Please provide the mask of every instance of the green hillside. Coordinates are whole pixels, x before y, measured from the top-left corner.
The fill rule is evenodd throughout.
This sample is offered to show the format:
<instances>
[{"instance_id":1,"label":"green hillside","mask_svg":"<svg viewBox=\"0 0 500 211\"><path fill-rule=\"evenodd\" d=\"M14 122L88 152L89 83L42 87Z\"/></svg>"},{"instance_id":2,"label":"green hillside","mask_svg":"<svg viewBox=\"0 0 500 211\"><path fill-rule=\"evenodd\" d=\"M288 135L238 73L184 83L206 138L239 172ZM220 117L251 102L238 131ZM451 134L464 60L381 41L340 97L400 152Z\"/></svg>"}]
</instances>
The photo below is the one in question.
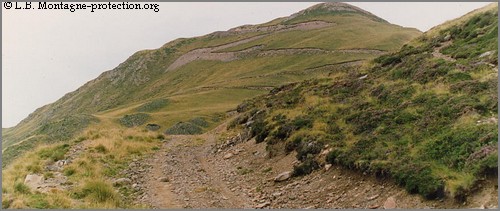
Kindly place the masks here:
<instances>
[{"instance_id":1,"label":"green hillside","mask_svg":"<svg viewBox=\"0 0 500 211\"><path fill-rule=\"evenodd\" d=\"M145 50L136 53L112 70L104 72L100 76L51 104L39 108L16 126L2 132L3 166L8 165L16 157L39 144L48 144L71 140L91 125L105 125L110 127L143 126L147 123L158 124L163 132L176 124L198 117L203 118L208 124L202 131L212 128L224 118L225 113L233 108L244 100L266 93L271 89L284 84L325 76L336 70L361 65L366 61L399 48L405 43L421 34L418 30L393 25L358 8L339 3L327 3L307 9L289 17L280 18L260 25L238 27L225 32L217 32L199 37L177 39L155 50ZM120 119L136 113L145 113L144 118L137 122L120 123ZM154 103L163 101L168 103ZM148 110L151 105L154 109Z\"/></svg>"},{"instance_id":2,"label":"green hillside","mask_svg":"<svg viewBox=\"0 0 500 211\"><path fill-rule=\"evenodd\" d=\"M258 143L265 142L270 156L277 156L296 151L300 164L294 167L293 176L308 174L319 168L322 163L334 164L383 178L391 178L411 193L417 193L428 198L441 198L447 195L463 201L479 180L488 175L496 175L498 163L497 149L498 139L498 94L497 90L498 72L498 5L494 4L427 32L396 52L378 57L364 68L349 68L341 70L332 70L329 77L288 84L272 90L269 94L245 101L237 107L241 115L229 127L235 130L249 130ZM324 148L331 149L325 158L319 155Z\"/></svg>"}]
</instances>

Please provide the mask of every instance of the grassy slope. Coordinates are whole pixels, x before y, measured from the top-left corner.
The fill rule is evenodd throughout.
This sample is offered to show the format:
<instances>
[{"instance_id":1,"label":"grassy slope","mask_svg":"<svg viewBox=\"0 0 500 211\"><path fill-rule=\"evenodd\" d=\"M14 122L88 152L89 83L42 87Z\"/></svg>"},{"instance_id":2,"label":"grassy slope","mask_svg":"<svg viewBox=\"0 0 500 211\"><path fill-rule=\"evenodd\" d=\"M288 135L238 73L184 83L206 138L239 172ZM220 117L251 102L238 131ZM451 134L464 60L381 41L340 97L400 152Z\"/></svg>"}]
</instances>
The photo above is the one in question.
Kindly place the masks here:
<instances>
[{"instance_id":1,"label":"grassy slope","mask_svg":"<svg viewBox=\"0 0 500 211\"><path fill-rule=\"evenodd\" d=\"M199 116L217 120L221 113L233 108L242 100L262 94L267 91L250 89L254 86L277 86L327 74L323 71L317 71L312 74L303 72L304 69L321 65L353 60L374 58L373 54L306 55L299 55L264 57L249 57L231 62L197 61L165 73L165 69L178 57L193 49L224 44L261 34L263 32L252 32L247 34L220 36L215 33L200 37L175 40L155 50L147 50L138 52L114 69L106 72L55 102L38 109L19 124L3 134L4 166L22 152L33 147L38 143L48 143L69 140L83 130L90 124L99 120L91 115L110 113L116 119L134 112L132 108L155 99L173 99L171 104L157 111L149 112L154 122L162 126L162 130L178 122ZM351 39L359 41L358 36L367 36L380 38L365 43L342 45L334 45L327 47L332 49L343 48L378 48L386 50L395 50L411 38L421 33L413 29L408 29L371 19L355 13L300 17L295 22L323 19L340 23L348 30L342 31L339 26L299 33L295 31L281 32L255 41L269 46L292 47L319 47L326 41L337 42ZM313 33L318 35L296 46L301 33ZM63 128L70 128L62 131L65 136L54 136L51 131L60 131ZM269 41L269 37L279 36L280 40ZM266 24L276 24L280 21L273 21ZM218 121L210 121L212 127ZM283 75L277 75L281 72L288 72ZM266 76L259 78L247 76ZM380 26L384 30L375 30ZM10 149L4 150L11 145Z\"/></svg>"},{"instance_id":2,"label":"grassy slope","mask_svg":"<svg viewBox=\"0 0 500 211\"><path fill-rule=\"evenodd\" d=\"M445 194L462 200L476 182L486 174L497 172L498 102L497 81L498 7L491 5L443 27L438 27L413 42L413 46L407 45L398 52L375 59L370 68L345 70L333 72L329 79L317 79L286 86L273 90L271 94L248 101L239 106L244 112L242 117L233 122L232 127L244 127L239 125L252 119L251 129L258 142L266 141L270 155L286 153L296 150L302 163L293 170L296 177L318 168L317 156L326 144L333 149L326 158L327 162L383 177L391 177L411 193L418 193L429 198L441 197ZM443 54L443 59L432 55L438 51ZM486 52L492 52L490 56L480 56ZM358 78L367 75L365 79Z\"/></svg>"}]
</instances>

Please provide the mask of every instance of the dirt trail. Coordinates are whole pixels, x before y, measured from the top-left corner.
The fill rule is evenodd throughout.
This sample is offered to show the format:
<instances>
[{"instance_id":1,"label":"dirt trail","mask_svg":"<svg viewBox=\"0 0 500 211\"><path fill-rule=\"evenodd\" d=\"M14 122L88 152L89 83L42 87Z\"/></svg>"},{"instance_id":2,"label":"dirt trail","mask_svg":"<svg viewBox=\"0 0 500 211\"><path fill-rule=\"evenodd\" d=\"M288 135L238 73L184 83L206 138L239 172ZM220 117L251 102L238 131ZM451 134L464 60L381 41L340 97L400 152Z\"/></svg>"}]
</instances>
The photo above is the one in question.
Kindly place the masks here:
<instances>
[{"instance_id":1,"label":"dirt trail","mask_svg":"<svg viewBox=\"0 0 500 211\"><path fill-rule=\"evenodd\" d=\"M216 171L210 156L212 148L216 140L216 136L213 132L200 135L182 135L170 136L160 151L151 158L143 162L150 163L151 167L141 175L145 178L144 183L138 185L145 187L146 193L140 196L140 201L154 208L236 208L249 207L249 201L242 198L229 188L224 180L221 176L220 172ZM168 178L168 183L161 180L165 178ZM214 131L218 131L217 127Z\"/></svg>"},{"instance_id":2,"label":"dirt trail","mask_svg":"<svg viewBox=\"0 0 500 211\"><path fill-rule=\"evenodd\" d=\"M384 204L388 198L395 198L397 208L478 208L482 206L488 208L496 207L498 199L493 193L497 191L496 182L484 183L481 191L465 203L456 203L452 199L440 200L426 200L419 196L409 194L402 188L390 181L377 178L334 166L328 170L322 169L305 176L292 178L282 182L274 182L272 178L285 171L291 171L296 160L294 153L286 155L282 153L269 159L265 143L256 144L254 140L243 142L236 142L223 147L214 147L216 143L229 143L226 137L226 124L222 124L213 130L202 135L185 135L169 136L161 149L152 158L145 160L142 166L151 165L149 169L141 173L140 177L144 178L144 184L137 184L145 189L146 193L140 197L140 202L154 208L383 208ZM168 178L170 182L161 182L162 177Z\"/></svg>"},{"instance_id":3,"label":"dirt trail","mask_svg":"<svg viewBox=\"0 0 500 211\"><path fill-rule=\"evenodd\" d=\"M182 208L182 206L179 202L172 190L171 184L160 180L164 175L161 166L161 162L153 162L152 164L151 173L148 180L145 180L148 182L147 187L149 187L149 194L156 200L151 200L150 203L152 207L159 208L166 208L164 207L173 208ZM161 160L162 153L156 153L154 159L155 160Z\"/></svg>"}]
</instances>

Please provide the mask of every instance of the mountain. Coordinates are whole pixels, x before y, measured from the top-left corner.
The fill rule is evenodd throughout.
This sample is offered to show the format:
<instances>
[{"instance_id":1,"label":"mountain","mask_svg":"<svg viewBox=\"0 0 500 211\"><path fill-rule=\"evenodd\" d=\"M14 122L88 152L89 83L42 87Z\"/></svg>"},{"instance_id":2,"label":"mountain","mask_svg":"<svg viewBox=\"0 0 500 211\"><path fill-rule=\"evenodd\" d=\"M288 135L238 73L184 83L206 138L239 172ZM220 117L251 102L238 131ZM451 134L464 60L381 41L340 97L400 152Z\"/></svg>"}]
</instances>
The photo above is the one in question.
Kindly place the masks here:
<instances>
[{"instance_id":1,"label":"mountain","mask_svg":"<svg viewBox=\"0 0 500 211\"><path fill-rule=\"evenodd\" d=\"M157 49L138 52L123 63L53 103L40 108L15 127L3 129L2 208L336 208L498 208L497 144L498 126L498 58L498 7L496 3L472 12L461 18L447 22L424 33L393 25L361 9L343 3L324 3L263 24L241 26L199 37L174 40Z\"/></svg>"},{"instance_id":2,"label":"mountain","mask_svg":"<svg viewBox=\"0 0 500 211\"><path fill-rule=\"evenodd\" d=\"M57 143L76 139L78 135L91 125L108 124L118 127L136 126L148 123L154 124L173 133L199 133L215 126L222 120L226 112L232 109L243 100L266 93L271 89L281 85L327 75L333 70L356 66L360 66L363 62L397 49L410 40L421 34L418 30L394 25L365 11L347 4L339 3L323 3L299 12L293 15L257 25L247 25L220 32L216 32L200 37L178 39L168 43L157 49L137 52L115 68L104 73L53 103L44 106L36 110L14 127L2 131L3 166L9 164L14 158L39 145ZM208 123L202 128L188 121L199 118Z\"/></svg>"},{"instance_id":3,"label":"mountain","mask_svg":"<svg viewBox=\"0 0 500 211\"><path fill-rule=\"evenodd\" d=\"M324 165L330 164L342 166L346 169L352 169L367 175L391 179L411 193L417 193L429 199L452 197L465 204L470 193L475 191L486 178L497 178L498 156L498 5L493 4L470 13L463 17L433 28L404 46L398 51L378 57L362 68L352 68L331 71L328 77L289 84L271 90L269 94L245 101L237 107L241 115L228 126L240 134L250 133L257 143L265 142L270 157L284 156L294 152L300 163L294 166L292 175L297 177L309 174Z\"/></svg>"}]
</instances>

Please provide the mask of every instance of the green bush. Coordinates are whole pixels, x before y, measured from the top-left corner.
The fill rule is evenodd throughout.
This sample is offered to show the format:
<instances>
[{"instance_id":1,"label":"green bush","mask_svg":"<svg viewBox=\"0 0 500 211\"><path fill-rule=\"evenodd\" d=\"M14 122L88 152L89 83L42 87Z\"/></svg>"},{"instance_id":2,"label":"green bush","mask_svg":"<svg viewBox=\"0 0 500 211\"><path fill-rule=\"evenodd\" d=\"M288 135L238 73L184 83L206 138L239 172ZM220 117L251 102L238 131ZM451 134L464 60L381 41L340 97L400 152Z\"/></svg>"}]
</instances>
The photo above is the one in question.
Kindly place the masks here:
<instances>
[{"instance_id":1,"label":"green bush","mask_svg":"<svg viewBox=\"0 0 500 211\"><path fill-rule=\"evenodd\" d=\"M323 148L324 145L322 143L315 141L311 141L313 142L304 142L298 146L296 150L297 152L296 158L301 161L303 161L312 156L313 157L318 154L320 153Z\"/></svg>"},{"instance_id":2,"label":"green bush","mask_svg":"<svg viewBox=\"0 0 500 211\"><path fill-rule=\"evenodd\" d=\"M304 162L297 166L294 166L293 173L292 171L292 176L300 176L309 174L315 170L320 168L319 163L315 160L311 158L312 159L306 159Z\"/></svg>"},{"instance_id":3,"label":"green bush","mask_svg":"<svg viewBox=\"0 0 500 211\"><path fill-rule=\"evenodd\" d=\"M401 62L401 57L398 55L383 55L385 56L381 56L375 59L374 61L378 63L382 66L384 66L393 65Z\"/></svg>"},{"instance_id":4,"label":"green bush","mask_svg":"<svg viewBox=\"0 0 500 211\"><path fill-rule=\"evenodd\" d=\"M63 174L66 176L70 176L75 174L76 172L76 170L75 169L71 167L68 167L64 169Z\"/></svg>"},{"instance_id":5,"label":"green bush","mask_svg":"<svg viewBox=\"0 0 500 211\"><path fill-rule=\"evenodd\" d=\"M256 119L250 126L251 126L251 136L254 137L255 137L257 143L261 143L269 134L269 129L267 125L267 123L260 119Z\"/></svg>"},{"instance_id":6,"label":"green bush","mask_svg":"<svg viewBox=\"0 0 500 211\"><path fill-rule=\"evenodd\" d=\"M88 181L83 187L80 191L73 194L74 198L80 199L84 198L88 198L90 200L95 203L99 203L110 202L117 203L118 199L117 193L113 190L112 186L104 182L100 181Z\"/></svg>"},{"instance_id":7,"label":"green bush","mask_svg":"<svg viewBox=\"0 0 500 211\"><path fill-rule=\"evenodd\" d=\"M295 128L295 130L298 130L302 128L312 128L314 122L312 118L307 116L297 116L292 122L292 124Z\"/></svg>"},{"instance_id":8,"label":"green bush","mask_svg":"<svg viewBox=\"0 0 500 211\"><path fill-rule=\"evenodd\" d=\"M204 118L200 117L195 117L197 118L194 118L188 121L191 123L200 127L208 127L208 123Z\"/></svg>"},{"instance_id":9,"label":"green bush","mask_svg":"<svg viewBox=\"0 0 500 211\"><path fill-rule=\"evenodd\" d=\"M21 182L16 182L18 183L15 183L14 187L14 191L22 194L29 194L30 192L30 190L28 186Z\"/></svg>"},{"instance_id":10,"label":"green bush","mask_svg":"<svg viewBox=\"0 0 500 211\"><path fill-rule=\"evenodd\" d=\"M150 115L143 113L136 113L134 114L126 115L119 119L120 124L127 127L133 127L143 125L148 120L151 118Z\"/></svg>"},{"instance_id":11,"label":"green bush","mask_svg":"<svg viewBox=\"0 0 500 211\"><path fill-rule=\"evenodd\" d=\"M42 149L43 150L39 151L39 155L40 157L45 159L49 158L51 160L55 162L56 161L64 159L65 154L69 151L69 144L63 144L54 147Z\"/></svg>"},{"instance_id":12,"label":"green bush","mask_svg":"<svg viewBox=\"0 0 500 211\"><path fill-rule=\"evenodd\" d=\"M406 190L410 193L417 193L422 195L429 199L440 198L444 196L444 183L442 179L437 177L432 174L430 167L423 165L419 163L399 163L397 167L392 171L393 177L400 185L404 186Z\"/></svg>"},{"instance_id":13,"label":"green bush","mask_svg":"<svg viewBox=\"0 0 500 211\"><path fill-rule=\"evenodd\" d=\"M95 148L97 152L102 153L107 153L108 151L106 147L104 145L100 144L95 147Z\"/></svg>"},{"instance_id":14,"label":"green bush","mask_svg":"<svg viewBox=\"0 0 500 211\"><path fill-rule=\"evenodd\" d=\"M179 122L174 125L166 130L165 132L166 134L177 135L189 135L200 134L203 132L202 128L201 128L198 126L188 122Z\"/></svg>"},{"instance_id":15,"label":"green bush","mask_svg":"<svg viewBox=\"0 0 500 211\"><path fill-rule=\"evenodd\" d=\"M150 131L156 131L160 129L161 127L161 126L157 124L150 123L146 125L146 129Z\"/></svg>"},{"instance_id":16,"label":"green bush","mask_svg":"<svg viewBox=\"0 0 500 211\"><path fill-rule=\"evenodd\" d=\"M287 141L285 145L285 151L287 154L297 149L302 143L303 136L296 136L294 137L293 137L291 141Z\"/></svg>"},{"instance_id":17,"label":"green bush","mask_svg":"<svg viewBox=\"0 0 500 211\"><path fill-rule=\"evenodd\" d=\"M165 107L169 104L169 100L167 99L157 99L150 102L144 104L137 108L136 111L141 112L151 112L160 110L160 109Z\"/></svg>"},{"instance_id":18,"label":"green bush","mask_svg":"<svg viewBox=\"0 0 500 211\"><path fill-rule=\"evenodd\" d=\"M41 209L46 209L51 208L49 202L46 200L46 196L42 194L32 194L28 199L28 205L30 208Z\"/></svg>"}]
</instances>

